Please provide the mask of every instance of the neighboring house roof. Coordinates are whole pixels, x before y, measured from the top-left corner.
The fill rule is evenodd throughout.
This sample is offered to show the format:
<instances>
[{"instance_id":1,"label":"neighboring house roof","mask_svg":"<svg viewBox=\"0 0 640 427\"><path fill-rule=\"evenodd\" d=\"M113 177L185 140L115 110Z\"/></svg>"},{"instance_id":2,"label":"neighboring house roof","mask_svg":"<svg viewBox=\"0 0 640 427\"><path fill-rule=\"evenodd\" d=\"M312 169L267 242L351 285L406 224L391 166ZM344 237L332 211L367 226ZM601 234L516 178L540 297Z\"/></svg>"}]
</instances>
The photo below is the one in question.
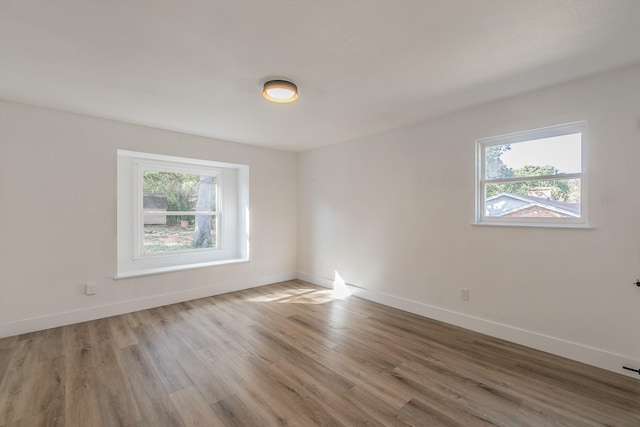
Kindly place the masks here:
<instances>
[{"instance_id":1,"label":"neighboring house roof","mask_svg":"<svg viewBox=\"0 0 640 427\"><path fill-rule=\"evenodd\" d=\"M487 215L494 217L507 216L544 216L567 217L580 217L580 203L571 203L519 194L507 193L501 193L487 199L485 205Z\"/></svg>"}]
</instances>

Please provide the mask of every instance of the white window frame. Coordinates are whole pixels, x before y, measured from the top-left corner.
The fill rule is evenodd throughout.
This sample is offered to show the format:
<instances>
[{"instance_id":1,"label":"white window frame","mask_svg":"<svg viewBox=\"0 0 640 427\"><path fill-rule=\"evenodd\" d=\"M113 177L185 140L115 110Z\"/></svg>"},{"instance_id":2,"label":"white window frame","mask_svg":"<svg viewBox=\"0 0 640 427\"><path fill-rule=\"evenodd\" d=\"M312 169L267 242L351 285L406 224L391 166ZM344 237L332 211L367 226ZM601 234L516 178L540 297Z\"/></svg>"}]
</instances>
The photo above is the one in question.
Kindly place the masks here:
<instances>
[{"instance_id":1,"label":"white window frame","mask_svg":"<svg viewBox=\"0 0 640 427\"><path fill-rule=\"evenodd\" d=\"M172 251L169 255L182 254L180 253L199 251L212 251L219 250L224 246L220 243L221 237L220 228L221 212L225 209L220 205L225 196L221 194L221 189L224 188L223 181L224 169L217 167L186 167L182 165L178 166L175 162L168 163L163 161L136 158L134 161L134 204L133 208L134 214L134 252L133 256L134 260L140 259L146 257L167 256L168 252L145 253L144 248L144 216L145 214L143 204L143 175L145 171L170 172L213 176L216 180L216 211L175 211L157 212L157 214L172 215L211 215L216 217L216 243L215 247L209 248L197 248L178 251Z\"/></svg>"},{"instance_id":2,"label":"white window frame","mask_svg":"<svg viewBox=\"0 0 640 427\"><path fill-rule=\"evenodd\" d=\"M476 185L475 224L480 225L554 227L588 228L587 201L586 156L587 136L587 121L575 122L513 133L498 136L476 139ZM509 178L486 179L486 165L485 152L488 147L529 141L572 134L581 133L581 171L577 173L564 173L555 175ZM493 217L486 215L486 199L485 192L486 184L512 182L540 181L548 179L580 179L580 217L573 218L559 217Z\"/></svg>"},{"instance_id":3,"label":"white window frame","mask_svg":"<svg viewBox=\"0 0 640 427\"><path fill-rule=\"evenodd\" d=\"M117 271L116 278L130 277L224 264L249 261L249 166L243 165L122 150L117 150ZM217 184L216 223L216 247L185 250L172 252L144 253L143 244L143 191L142 176L144 170L152 170L211 175L215 176ZM193 214L197 212L170 212L170 214Z\"/></svg>"}]
</instances>

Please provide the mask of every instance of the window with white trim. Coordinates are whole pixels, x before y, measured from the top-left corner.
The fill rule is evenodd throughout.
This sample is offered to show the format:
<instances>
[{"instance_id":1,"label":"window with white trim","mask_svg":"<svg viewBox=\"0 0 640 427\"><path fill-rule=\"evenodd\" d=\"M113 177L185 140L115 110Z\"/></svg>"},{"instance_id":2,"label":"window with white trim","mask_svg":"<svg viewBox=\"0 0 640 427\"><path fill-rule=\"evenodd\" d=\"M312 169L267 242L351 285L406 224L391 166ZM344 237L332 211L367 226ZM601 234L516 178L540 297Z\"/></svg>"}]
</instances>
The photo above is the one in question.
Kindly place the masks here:
<instances>
[{"instance_id":1,"label":"window with white trim","mask_svg":"<svg viewBox=\"0 0 640 427\"><path fill-rule=\"evenodd\" d=\"M584 175L586 134L587 124L583 121L493 137L483 138L476 141L477 164L476 185L476 224L583 227L587 225L585 176Z\"/></svg>"},{"instance_id":2,"label":"window with white trim","mask_svg":"<svg viewBox=\"0 0 640 427\"><path fill-rule=\"evenodd\" d=\"M118 150L118 214L117 219L118 277L126 277L164 272L248 260L248 166L211 161Z\"/></svg>"}]
</instances>

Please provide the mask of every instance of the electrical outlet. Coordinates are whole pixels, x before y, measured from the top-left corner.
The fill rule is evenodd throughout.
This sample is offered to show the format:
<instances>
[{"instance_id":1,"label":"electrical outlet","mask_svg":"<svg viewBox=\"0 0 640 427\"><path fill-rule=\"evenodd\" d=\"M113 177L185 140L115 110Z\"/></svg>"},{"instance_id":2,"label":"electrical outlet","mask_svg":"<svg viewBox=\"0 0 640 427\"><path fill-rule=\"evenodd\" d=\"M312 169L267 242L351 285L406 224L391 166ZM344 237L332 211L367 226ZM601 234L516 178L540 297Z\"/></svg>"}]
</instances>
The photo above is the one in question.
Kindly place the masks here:
<instances>
[{"instance_id":1,"label":"electrical outlet","mask_svg":"<svg viewBox=\"0 0 640 427\"><path fill-rule=\"evenodd\" d=\"M92 295L96 294L97 290L96 282L94 281L89 281L86 283L85 290L85 294L88 295Z\"/></svg>"},{"instance_id":2,"label":"electrical outlet","mask_svg":"<svg viewBox=\"0 0 640 427\"><path fill-rule=\"evenodd\" d=\"M460 299L464 301L468 301L469 299L469 289L467 288L461 288L460 291Z\"/></svg>"}]
</instances>

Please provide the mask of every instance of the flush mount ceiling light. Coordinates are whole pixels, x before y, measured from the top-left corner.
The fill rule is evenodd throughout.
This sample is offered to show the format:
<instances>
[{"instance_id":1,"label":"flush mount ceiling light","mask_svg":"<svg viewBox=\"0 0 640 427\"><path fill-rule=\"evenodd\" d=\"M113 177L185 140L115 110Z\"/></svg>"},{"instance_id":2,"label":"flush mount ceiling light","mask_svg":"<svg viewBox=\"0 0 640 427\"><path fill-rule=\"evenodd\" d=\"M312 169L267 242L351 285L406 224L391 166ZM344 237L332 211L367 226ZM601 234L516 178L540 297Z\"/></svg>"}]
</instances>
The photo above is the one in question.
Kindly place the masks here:
<instances>
[{"instance_id":1,"label":"flush mount ceiling light","mask_svg":"<svg viewBox=\"0 0 640 427\"><path fill-rule=\"evenodd\" d=\"M265 82L263 90L263 97L268 100L275 103L288 103L293 102L298 99L298 90L296 85L291 82L283 80L273 80Z\"/></svg>"}]
</instances>

